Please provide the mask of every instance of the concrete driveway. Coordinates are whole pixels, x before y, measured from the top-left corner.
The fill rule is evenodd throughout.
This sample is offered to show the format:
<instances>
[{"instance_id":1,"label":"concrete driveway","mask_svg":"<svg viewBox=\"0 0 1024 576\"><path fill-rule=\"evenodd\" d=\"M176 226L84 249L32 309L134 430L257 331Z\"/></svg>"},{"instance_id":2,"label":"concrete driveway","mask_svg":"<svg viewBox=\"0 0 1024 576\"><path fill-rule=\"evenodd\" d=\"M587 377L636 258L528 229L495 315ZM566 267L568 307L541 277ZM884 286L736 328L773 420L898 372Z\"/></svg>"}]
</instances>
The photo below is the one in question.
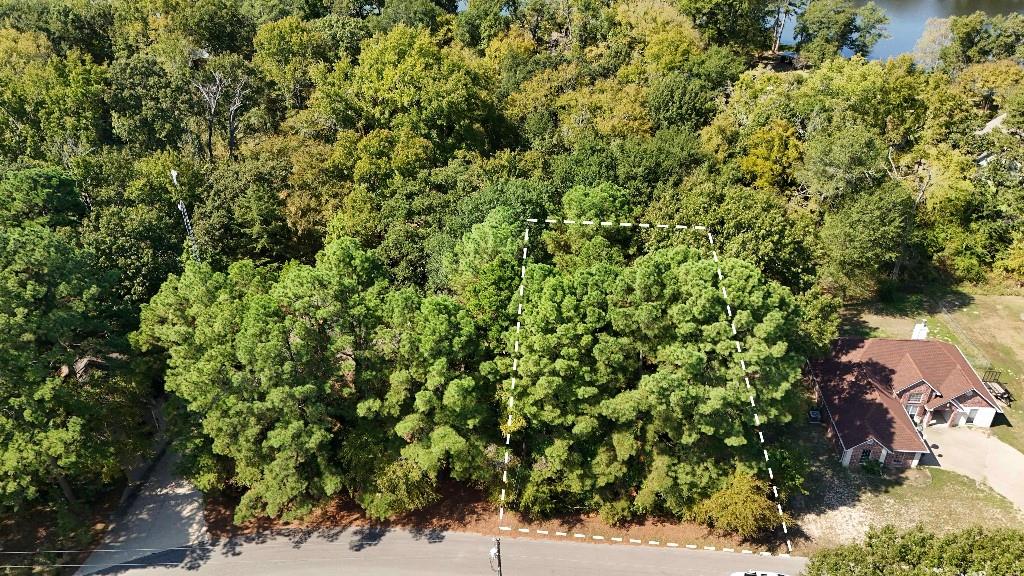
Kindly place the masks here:
<instances>
[{"instance_id":1,"label":"concrete driveway","mask_svg":"<svg viewBox=\"0 0 1024 576\"><path fill-rule=\"evenodd\" d=\"M80 567L74 576L86 576L157 552L191 545L204 540L206 535L202 495L195 487L174 475L174 468L177 458L169 449L154 468L151 476L126 514L110 528L99 548L92 553L84 566Z\"/></svg>"},{"instance_id":2,"label":"concrete driveway","mask_svg":"<svg viewBox=\"0 0 1024 576\"><path fill-rule=\"evenodd\" d=\"M927 443L939 446L932 449L941 467L964 475L985 483L1012 502L1019 510L1024 511L1024 454L1004 443L984 429L963 427L949 428L944 426L928 427L925 432Z\"/></svg>"}]
</instances>

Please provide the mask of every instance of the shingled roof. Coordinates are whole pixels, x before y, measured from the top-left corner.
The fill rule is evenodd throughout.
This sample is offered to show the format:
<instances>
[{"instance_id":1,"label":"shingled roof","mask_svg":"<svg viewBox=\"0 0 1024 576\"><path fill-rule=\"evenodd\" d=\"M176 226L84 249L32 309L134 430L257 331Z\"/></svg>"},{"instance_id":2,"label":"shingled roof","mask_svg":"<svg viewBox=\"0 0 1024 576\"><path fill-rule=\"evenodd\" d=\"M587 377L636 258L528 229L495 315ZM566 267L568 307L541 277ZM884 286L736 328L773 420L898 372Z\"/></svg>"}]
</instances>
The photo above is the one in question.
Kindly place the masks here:
<instances>
[{"instance_id":1,"label":"shingled roof","mask_svg":"<svg viewBox=\"0 0 1024 576\"><path fill-rule=\"evenodd\" d=\"M845 338L837 342L830 357L811 366L818 383L832 422L844 448L854 447L872 438L891 451L926 452L927 448L897 396L899 392L923 381L941 394L926 405L928 411L974 391L1000 412L995 400L958 348L948 343L930 340L863 339Z\"/></svg>"},{"instance_id":2,"label":"shingled roof","mask_svg":"<svg viewBox=\"0 0 1024 576\"><path fill-rule=\"evenodd\" d=\"M890 451L917 452L928 452L927 448L899 401L891 391L891 387L884 382L887 371L883 365L869 361L862 362L841 356L830 358L817 364L815 368L823 398L830 417L845 450L873 439Z\"/></svg>"},{"instance_id":3,"label":"shingled roof","mask_svg":"<svg viewBox=\"0 0 1024 576\"><path fill-rule=\"evenodd\" d=\"M950 343L931 340L872 339L842 339L836 347L842 350L841 361L874 362L892 371L889 383L879 382L890 385L892 392L896 393L923 380L939 393L942 397L938 403L929 403L928 408L932 409L973 390L998 411L996 401L958 348Z\"/></svg>"}]
</instances>

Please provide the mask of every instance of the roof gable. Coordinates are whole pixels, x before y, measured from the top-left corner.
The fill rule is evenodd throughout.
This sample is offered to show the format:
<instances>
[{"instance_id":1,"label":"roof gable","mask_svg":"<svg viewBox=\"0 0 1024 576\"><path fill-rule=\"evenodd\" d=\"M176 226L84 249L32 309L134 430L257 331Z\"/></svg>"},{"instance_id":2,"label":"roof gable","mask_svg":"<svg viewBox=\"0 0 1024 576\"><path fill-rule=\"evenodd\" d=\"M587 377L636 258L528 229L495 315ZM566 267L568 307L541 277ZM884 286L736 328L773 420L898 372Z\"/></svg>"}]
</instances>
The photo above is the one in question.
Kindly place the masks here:
<instances>
[{"instance_id":1,"label":"roof gable","mask_svg":"<svg viewBox=\"0 0 1024 576\"><path fill-rule=\"evenodd\" d=\"M971 390L975 391L992 406L999 410L994 399L977 374L957 347L946 342L931 340L872 339L840 339L844 343L835 350L842 362L854 360L879 364L878 372L884 375L882 384L891 385L894 392L898 393L922 380L945 399L955 398Z\"/></svg>"},{"instance_id":2,"label":"roof gable","mask_svg":"<svg viewBox=\"0 0 1024 576\"><path fill-rule=\"evenodd\" d=\"M892 376L892 384L891 388L894 394L898 395L902 391L915 385L923 381L930 386L932 385L927 382L910 354L905 353L894 368L895 372Z\"/></svg>"},{"instance_id":3,"label":"roof gable","mask_svg":"<svg viewBox=\"0 0 1024 576\"><path fill-rule=\"evenodd\" d=\"M891 392L891 370L872 360L861 360L859 348L853 348L848 354L840 354L814 365L820 391L834 428L844 447L856 446L872 438L890 451L927 452L927 448L900 402Z\"/></svg>"}]
</instances>

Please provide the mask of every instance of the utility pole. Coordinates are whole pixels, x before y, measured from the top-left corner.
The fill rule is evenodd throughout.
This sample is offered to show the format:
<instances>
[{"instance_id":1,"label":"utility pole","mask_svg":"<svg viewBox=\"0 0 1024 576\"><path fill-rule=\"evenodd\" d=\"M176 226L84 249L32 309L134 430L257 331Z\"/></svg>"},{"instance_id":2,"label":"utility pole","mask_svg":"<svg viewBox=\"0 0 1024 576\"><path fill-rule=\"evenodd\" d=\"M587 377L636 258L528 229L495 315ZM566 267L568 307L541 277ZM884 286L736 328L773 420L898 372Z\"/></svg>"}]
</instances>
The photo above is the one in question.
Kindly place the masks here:
<instances>
[{"instance_id":1,"label":"utility pole","mask_svg":"<svg viewBox=\"0 0 1024 576\"><path fill-rule=\"evenodd\" d=\"M497 572L498 576L502 576L501 550L500 549L500 538L494 538L495 546L490 551L490 558L492 571L496 571ZM495 569L495 561L497 566L496 570Z\"/></svg>"},{"instance_id":2,"label":"utility pole","mask_svg":"<svg viewBox=\"0 0 1024 576\"><path fill-rule=\"evenodd\" d=\"M201 262L198 247L189 215L183 200L179 198L177 206L182 215L189 241L189 246L192 257L197 262ZM171 179L176 188L180 191L180 186L177 180L177 171L172 169L170 172Z\"/></svg>"}]
</instances>

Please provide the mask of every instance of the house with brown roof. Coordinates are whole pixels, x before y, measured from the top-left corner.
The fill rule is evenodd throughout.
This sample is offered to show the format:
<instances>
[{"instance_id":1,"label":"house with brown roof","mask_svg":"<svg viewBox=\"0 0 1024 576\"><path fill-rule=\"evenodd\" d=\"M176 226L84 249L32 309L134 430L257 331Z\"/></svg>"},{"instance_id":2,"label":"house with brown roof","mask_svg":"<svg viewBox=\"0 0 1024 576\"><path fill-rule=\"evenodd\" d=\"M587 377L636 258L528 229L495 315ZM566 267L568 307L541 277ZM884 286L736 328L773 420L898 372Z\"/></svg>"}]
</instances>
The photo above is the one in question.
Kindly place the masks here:
<instances>
[{"instance_id":1,"label":"house with brown roof","mask_svg":"<svg viewBox=\"0 0 1024 576\"><path fill-rule=\"evenodd\" d=\"M920 433L927 426L950 426L967 425L990 427L995 415L1001 411L992 395L958 348L952 344L930 340L866 339L843 338L838 341L829 357L810 366L810 375L815 384L829 421L829 433L841 451L843 466L859 466L872 460L894 467L914 467L929 450Z\"/></svg>"}]
</instances>

